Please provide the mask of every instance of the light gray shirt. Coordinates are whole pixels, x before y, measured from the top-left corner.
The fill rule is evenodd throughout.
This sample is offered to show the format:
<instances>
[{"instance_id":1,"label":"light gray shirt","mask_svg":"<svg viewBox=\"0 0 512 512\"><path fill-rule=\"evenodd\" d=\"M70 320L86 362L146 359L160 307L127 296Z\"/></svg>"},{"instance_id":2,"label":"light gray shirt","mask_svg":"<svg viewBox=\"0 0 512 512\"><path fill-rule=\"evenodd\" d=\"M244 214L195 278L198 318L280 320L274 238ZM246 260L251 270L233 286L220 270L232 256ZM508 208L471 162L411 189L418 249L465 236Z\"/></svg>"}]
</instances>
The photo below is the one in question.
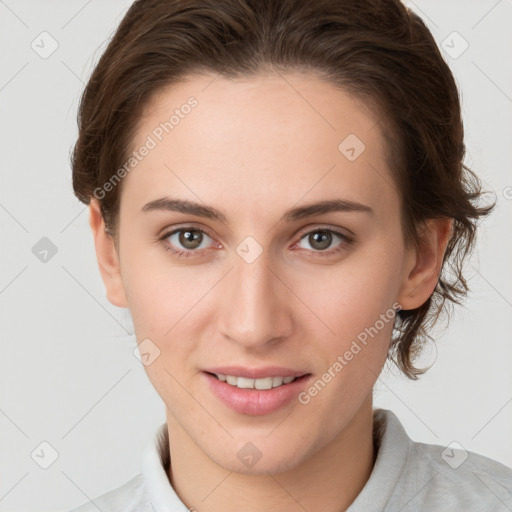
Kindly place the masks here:
<instances>
[{"instance_id":1,"label":"light gray shirt","mask_svg":"<svg viewBox=\"0 0 512 512\"><path fill-rule=\"evenodd\" d=\"M464 450L456 445L446 447L411 441L394 412L384 409L374 409L374 437L378 448L376 461L370 477L365 486L346 512L454 512L512 512L512 469L492 459ZM164 422L158 429L154 437L144 450L142 464L142 472L121 486L69 512L181 512L189 511L180 499L171 485L167 476L170 455L167 427Z\"/></svg>"}]
</instances>

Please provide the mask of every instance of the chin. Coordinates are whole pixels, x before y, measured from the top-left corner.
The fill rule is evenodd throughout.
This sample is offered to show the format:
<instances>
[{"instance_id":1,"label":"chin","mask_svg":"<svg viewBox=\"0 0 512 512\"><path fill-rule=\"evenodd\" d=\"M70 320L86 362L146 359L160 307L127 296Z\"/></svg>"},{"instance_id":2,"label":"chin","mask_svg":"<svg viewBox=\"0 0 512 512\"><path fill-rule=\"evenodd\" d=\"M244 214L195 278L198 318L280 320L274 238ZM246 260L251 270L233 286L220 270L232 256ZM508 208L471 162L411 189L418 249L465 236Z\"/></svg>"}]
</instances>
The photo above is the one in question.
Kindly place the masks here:
<instances>
[{"instance_id":1,"label":"chin","mask_svg":"<svg viewBox=\"0 0 512 512\"><path fill-rule=\"evenodd\" d=\"M240 474L253 475L280 474L292 470L302 463L308 457L305 452L299 453L296 446L290 446L287 451L283 450L283 446L275 447L268 444L260 450L255 444L248 442L244 442L236 452L234 457L227 453L227 450L221 453L211 453L205 452L215 463L228 471Z\"/></svg>"}]
</instances>

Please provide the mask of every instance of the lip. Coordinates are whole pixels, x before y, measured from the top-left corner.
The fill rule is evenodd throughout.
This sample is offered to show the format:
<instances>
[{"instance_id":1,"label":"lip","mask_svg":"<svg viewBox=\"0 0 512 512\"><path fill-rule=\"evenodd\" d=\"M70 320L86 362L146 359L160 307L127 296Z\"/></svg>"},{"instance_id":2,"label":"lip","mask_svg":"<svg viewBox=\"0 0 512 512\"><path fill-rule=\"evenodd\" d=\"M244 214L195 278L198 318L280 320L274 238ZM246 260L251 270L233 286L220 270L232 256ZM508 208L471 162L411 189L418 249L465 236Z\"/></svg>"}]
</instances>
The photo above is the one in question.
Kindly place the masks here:
<instances>
[{"instance_id":1,"label":"lip","mask_svg":"<svg viewBox=\"0 0 512 512\"><path fill-rule=\"evenodd\" d=\"M296 371L279 367L269 367L258 369L251 369L236 367L223 367L204 371L202 375L214 396L225 405L239 414L255 416L259 416L271 414L285 407L296 398L304 388L311 377L310 373ZM255 379L273 376L291 376L298 377L293 382L267 390L243 389L227 384L210 373L220 373Z\"/></svg>"},{"instance_id":2,"label":"lip","mask_svg":"<svg viewBox=\"0 0 512 512\"><path fill-rule=\"evenodd\" d=\"M248 368L240 366L225 366L221 367L210 368L203 370L206 372L218 374L222 374L255 379L277 376L288 377L286 376L300 377L309 373L307 371L295 370L289 368L277 366L270 366L259 368Z\"/></svg>"}]
</instances>

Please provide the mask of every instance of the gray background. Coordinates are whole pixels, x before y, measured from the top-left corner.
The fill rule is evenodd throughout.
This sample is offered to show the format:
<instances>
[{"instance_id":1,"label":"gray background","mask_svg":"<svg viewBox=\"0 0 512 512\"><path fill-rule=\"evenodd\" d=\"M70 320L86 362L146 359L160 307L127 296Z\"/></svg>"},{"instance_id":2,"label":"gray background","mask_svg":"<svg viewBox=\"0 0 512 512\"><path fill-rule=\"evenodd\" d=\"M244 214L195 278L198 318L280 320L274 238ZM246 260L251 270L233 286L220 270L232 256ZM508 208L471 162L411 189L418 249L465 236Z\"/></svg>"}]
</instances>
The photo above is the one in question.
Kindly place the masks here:
<instances>
[{"instance_id":1,"label":"gray background","mask_svg":"<svg viewBox=\"0 0 512 512\"><path fill-rule=\"evenodd\" d=\"M0 283L1 331L0 386L0 511L65 510L120 485L140 472L141 452L157 426L165 420L163 406L133 353L135 343L128 311L109 305L97 268L86 208L72 194L69 153L76 136L76 110L82 87L110 37L131 2L127 0L0 1L0 49L1 166L0 211L1 238ZM457 309L447 330L437 329L437 345L426 351L422 363L437 362L417 383L405 380L392 368L384 371L376 386L375 405L394 410L413 439L445 446L455 440L464 447L512 466L512 339L512 287L510 227L512 214L511 133L512 105L512 4L511 0L447 1L419 0L407 3L425 19L454 71L461 92L466 131L467 164L478 172L486 188L496 191L497 211L482 224L477 254L467 267L472 293L464 308ZM58 252L47 254L45 263L32 251L44 236L50 240ZM58 458L45 470L41 466L51 462L54 449ZM54 40L59 47L44 59ZM464 42L455 31L470 45L462 54Z\"/></svg>"}]
</instances>

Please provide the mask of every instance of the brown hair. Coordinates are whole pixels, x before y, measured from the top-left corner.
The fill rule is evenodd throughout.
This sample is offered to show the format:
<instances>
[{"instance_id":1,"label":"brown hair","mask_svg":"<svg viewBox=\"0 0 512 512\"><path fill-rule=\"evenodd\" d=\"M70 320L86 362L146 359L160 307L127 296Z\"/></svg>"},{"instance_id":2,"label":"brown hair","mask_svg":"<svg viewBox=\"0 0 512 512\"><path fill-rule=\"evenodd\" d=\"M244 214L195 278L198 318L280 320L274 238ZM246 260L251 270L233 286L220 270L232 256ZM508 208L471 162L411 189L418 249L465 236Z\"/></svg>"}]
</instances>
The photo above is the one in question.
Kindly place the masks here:
<instances>
[{"instance_id":1,"label":"brown hair","mask_svg":"<svg viewBox=\"0 0 512 512\"><path fill-rule=\"evenodd\" d=\"M86 205L127 159L131 142L143 109L153 95L163 88L195 73L208 72L231 78L252 76L265 71L310 71L370 104L380 119L381 130L388 143L388 165L401 196L404 239L408 244L419 242L421 224L428 218L452 218L454 223L437 286L429 299L418 309L399 311L388 355L409 378L414 379L427 370L415 368L413 362L430 336L427 332L450 302L459 304L469 289L462 272L463 261L473 248L478 219L491 211L494 205L482 206L477 204L482 195L479 178L463 164L465 149L458 91L452 74L427 27L419 17L396 0L137 0L131 5L86 85L79 108L79 134L72 157L73 185L76 196ZM100 205L107 229L115 235L121 189L121 184L101 196Z\"/></svg>"}]
</instances>

